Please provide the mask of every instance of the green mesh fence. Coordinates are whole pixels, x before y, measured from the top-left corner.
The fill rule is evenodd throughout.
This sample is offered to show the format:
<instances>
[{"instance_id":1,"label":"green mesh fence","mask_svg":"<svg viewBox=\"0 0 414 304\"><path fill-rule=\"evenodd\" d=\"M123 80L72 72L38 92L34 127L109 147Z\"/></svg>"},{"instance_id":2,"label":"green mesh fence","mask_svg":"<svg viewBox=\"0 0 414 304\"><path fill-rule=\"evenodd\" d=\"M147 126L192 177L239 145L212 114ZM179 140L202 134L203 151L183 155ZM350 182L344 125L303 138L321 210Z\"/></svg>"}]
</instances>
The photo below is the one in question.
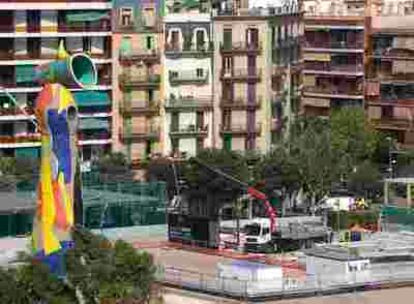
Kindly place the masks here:
<instances>
[{"instance_id":1,"label":"green mesh fence","mask_svg":"<svg viewBox=\"0 0 414 304\"><path fill-rule=\"evenodd\" d=\"M393 206L384 206L381 212L382 224L385 229L392 231L410 231L414 232L414 208L409 208Z\"/></svg>"},{"instance_id":2,"label":"green mesh fence","mask_svg":"<svg viewBox=\"0 0 414 304\"><path fill-rule=\"evenodd\" d=\"M158 225L166 223L166 216L165 207L167 198L166 193L166 185L162 182L157 182L145 183L129 181L122 182L104 181L97 175L92 174L83 177L84 224L89 229L116 227L124 227L142 225ZM17 209L0 213L0 237L9 236L25 235L31 233L33 218L33 212L36 194L34 190L35 188L35 183L25 183L16 188L16 197L27 200L28 204L33 206L32 211L20 211Z\"/></svg>"}]
</instances>

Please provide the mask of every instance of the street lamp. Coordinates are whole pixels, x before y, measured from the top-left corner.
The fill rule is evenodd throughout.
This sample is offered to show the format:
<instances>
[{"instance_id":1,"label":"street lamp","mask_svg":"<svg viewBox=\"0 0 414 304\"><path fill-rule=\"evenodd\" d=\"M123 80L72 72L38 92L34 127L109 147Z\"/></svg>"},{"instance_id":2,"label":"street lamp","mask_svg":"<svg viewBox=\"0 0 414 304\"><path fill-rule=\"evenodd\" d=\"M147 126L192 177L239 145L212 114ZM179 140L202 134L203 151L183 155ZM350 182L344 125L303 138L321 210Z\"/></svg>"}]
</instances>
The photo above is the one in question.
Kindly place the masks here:
<instances>
[{"instance_id":1,"label":"street lamp","mask_svg":"<svg viewBox=\"0 0 414 304\"><path fill-rule=\"evenodd\" d=\"M393 138L389 137L386 137L386 139L388 142L388 167L389 177L392 178L393 178L393 164L397 161L394 161L392 156L393 144Z\"/></svg>"}]
</instances>

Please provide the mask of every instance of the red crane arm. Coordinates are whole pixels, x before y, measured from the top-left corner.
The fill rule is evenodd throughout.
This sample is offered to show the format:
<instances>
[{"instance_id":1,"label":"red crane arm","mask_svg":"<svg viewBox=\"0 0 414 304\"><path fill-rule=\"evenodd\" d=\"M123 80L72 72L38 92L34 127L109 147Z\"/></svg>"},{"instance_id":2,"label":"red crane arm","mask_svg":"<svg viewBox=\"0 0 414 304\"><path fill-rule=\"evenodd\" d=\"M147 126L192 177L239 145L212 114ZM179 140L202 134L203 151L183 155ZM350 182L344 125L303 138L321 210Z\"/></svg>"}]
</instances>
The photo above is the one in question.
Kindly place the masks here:
<instances>
[{"instance_id":1,"label":"red crane arm","mask_svg":"<svg viewBox=\"0 0 414 304\"><path fill-rule=\"evenodd\" d=\"M276 213L274 209L268 200L266 195L263 193L252 187L248 187L247 191L249 195L259 200L263 201L266 209L266 212L270 220L270 228L271 232L274 232L276 228Z\"/></svg>"}]
</instances>

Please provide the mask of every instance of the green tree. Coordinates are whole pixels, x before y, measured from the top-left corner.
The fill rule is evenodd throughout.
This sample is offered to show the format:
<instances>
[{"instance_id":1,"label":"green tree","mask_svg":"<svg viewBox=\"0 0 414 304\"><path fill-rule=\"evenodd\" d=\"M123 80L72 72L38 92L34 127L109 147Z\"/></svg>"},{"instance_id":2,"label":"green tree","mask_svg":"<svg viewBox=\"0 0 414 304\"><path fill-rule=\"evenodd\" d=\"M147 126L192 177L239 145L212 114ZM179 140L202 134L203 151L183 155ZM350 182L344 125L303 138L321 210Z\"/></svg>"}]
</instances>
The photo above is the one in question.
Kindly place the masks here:
<instances>
[{"instance_id":1,"label":"green tree","mask_svg":"<svg viewBox=\"0 0 414 304\"><path fill-rule=\"evenodd\" d=\"M51 274L47 266L26 255L21 256L20 266L10 270L0 268L0 297L1 303L13 303L17 304L36 303L49 303L53 304L78 303L92 304L97 303L135 303L139 304L152 303L151 291L153 286L156 268L153 262L152 256L145 252L138 252L129 244L123 241L118 241L113 244L103 237L93 234L86 230L76 229L73 235L75 243L74 248L69 250L66 256L67 279L61 280Z\"/></svg>"},{"instance_id":2,"label":"green tree","mask_svg":"<svg viewBox=\"0 0 414 304\"><path fill-rule=\"evenodd\" d=\"M211 167L219 170L243 182L249 183L250 178L250 173L247 161L243 155L239 153L231 151L214 149L207 149L200 152L196 157L205 164ZM240 190L240 185L207 169L195 162L189 160L183 169L184 176L189 186L197 191L203 190L208 191L214 190L219 191L228 191L238 193Z\"/></svg>"},{"instance_id":3,"label":"green tree","mask_svg":"<svg viewBox=\"0 0 414 304\"><path fill-rule=\"evenodd\" d=\"M348 184L348 189L357 195L367 197L373 196L377 193L382 191L381 175L376 164L367 160L362 162L356 166L354 171L350 174Z\"/></svg>"},{"instance_id":4,"label":"green tree","mask_svg":"<svg viewBox=\"0 0 414 304\"><path fill-rule=\"evenodd\" d=\"M337 164L340 168L344 177L348 176L359 163L365 160L371 160L373 159L378 148L378 143L379 139L378 134L366 119L363 109L354 107L347 108L342 108L332 112L330 119L331 145L339 157Z\"/></svg>"}]
</instances>

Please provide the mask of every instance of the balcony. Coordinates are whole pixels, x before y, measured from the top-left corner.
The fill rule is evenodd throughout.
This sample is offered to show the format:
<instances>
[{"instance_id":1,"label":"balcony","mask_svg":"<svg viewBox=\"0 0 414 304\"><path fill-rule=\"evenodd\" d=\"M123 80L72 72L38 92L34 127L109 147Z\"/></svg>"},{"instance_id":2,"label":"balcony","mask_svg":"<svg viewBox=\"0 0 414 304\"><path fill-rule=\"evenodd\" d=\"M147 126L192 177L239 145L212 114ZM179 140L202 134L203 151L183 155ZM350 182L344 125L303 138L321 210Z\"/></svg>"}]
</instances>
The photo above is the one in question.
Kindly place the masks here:
<instances>
[{"instance_id":1,"label":"balcony","mask_svg":"<svg viewBox=\"0 0 414 304\"><path fill-rule=\"evenodd\" d=\"M253 128L249 130L247 122L243 124L238 124L220 125L220 132L223 136L223 134L242 135L253 134L259 135L261 131L261 125L260 123L256 123L253 127Z\"/></svg>"},{"instance_id":2,"label":"balcony","mask_svg":"<svg viewBox=\"0 0 414 304\"><path fill-rule=\"evenodd\" d=\"M124 73L119 76L119 81L121 88L129 88L133 87L140 88L158 88L160 84L161 79L160 75L156 74L140 75L136 75L126 74Z\"/></svg>"},{"instance_id":3,"label":"balcony","mask_svg":"<svg viewBox=\"0 0 414 304\"><path fill-rule=\"evenodd\" d=\"M158 126L156 125L149 125L139 130L133 130L129 131L124 129L120 129L119 132L119 137L122 142L130 142L141 141L152 140L156 140L159 138L160 134L160 130Z\"/></svg>"},{"instance_id":4,"label":"balcony","mask_svg":"<svg viewBox=\"0 0 414 304\"><path fill-rule=\"evenodd\" d=\"M209 72L207 69L202 69L202 70L201 74L198 70L188 70L170 71L169 74L169 81L172 86L174 86L184 84L196 84L200 85L205 83L208 82Z\"/></svg>"},{"instance_id":5,"label":"balcony","mask_svg":"<svg viewBox=\"0 0 414 304\"><path fill-rule=\"evenodd\" d=\"M143 18L136 23L132 23L127 25L124 25L120 24L121 17L118 15L113 19L115 20L114 25L113 31L115 32L119 32L127 34L128 33L161 33L163 29L163 25L162 20L158 19L157 19L153 22L150 24L146 22L144 18Z\"/></svg>"},{"instance_id":6,"label":"balcony","mask_svg":"<svg viewBox=\"0 0 414 304\"><path fill-rule=\"evenodd\" d=\"M185 57L203 58L212 56L214 48L212 42L207 43L206 41L206 43L199 45L193 46L189 46L181 47L181 45L177 44L166 44L165 47L165 56L168 58L177 58L182 57L187 58Z\"/></svg>"},{"instance_id":7,"label":"balcony","mask_svg":"<svg viewBox=\"0 0 414 304\"><path fill-rule=\"evenodd\" d=\"M111 26L109 22L108 23L104 23L96 25L88 24L90 25L86 24L77 25L65 23L61 24L59 24L57 28L59 32L63 33L76 32L110 32L111 30Z\"/></svg>"},{"instance_id":8,"label":"balcony","mask_svg":"<svg viewBox=\"0 0 414 304\"><path fill-rule=\"evenodd\" d=\"M362 39L358 41L330 41L318 42L306 41L304 47L304 51L324 51L341 52L364 53L364 43Z\"/></svg>"},{"instance_id":9,"label":"balcony","mask_svg":"<svg viewBox=\"0 0 414 304\"><path fill-rule=\"evenodd\" d=\"M388 118L374 119L369 120L371 121L371 122L375 127L376 128L380 130L388 130L401 131L405 131L413 128L413 123L408 120L409 119L394 118L390 118L386 117Z\"/></svg>"},{"instance_id":10,"label":"balcony","mask_svg":"<svg viewBox=\"0 0 414 304\"><path fill-rule=\"evenodd\" d=\"M306 74L332 75L349 76L363 76L364 74L363 63L355 64L331 64L311 62L306 62L304 68L303 72Z\"/></svg>"},{"instance_id":11,"label":"balcony","mask_svg":"<svg viewBox=\"0 0 414 304\"><path fill-rule=\"evenodd\" d=\"M14 24L4 24L0 25L0 32L3 33L13 33L15 32L15 28Z\"/></svg>"},{"instance_id":12,"label":"balcony","mask_svg":"<svg viewBox=\"0 0 414 304\"><path fill-rule=\"evenodd\" d=\"M233 100L229 100L222 97L221 98L220 107L224 109L243 110L254 110L259 109L262 101L262 97L260 96L255 98L257 99L252 102L254 103L248 103L247 98L248 97L240 98L234 98Z\"/></svg>"},{"instance_id":13,"label":"balcony","mask_svg":"<svg viewBox=\"0 0 414 304\"><path fill-rule=\"evenodd\" d=\"M305 86L303 90L304 95L318 97L338 98L351 99L363 99L363 90L356 88L337 87L331 86L332 87L310 86Z\"/></svg>"},{"instance_id":14,"label":"balcony","mask_svg":"<svg viewBox=\"0 0 414 304\"><path fill-rule=\"evenodd\" d=\"M167 102L165 106L166 111L187 111L191 112L196 111L210 111L213 107L212 96L181 96L177 98L170 98Z\"/></svg>"},{"instance_id":15,"label":"balcony","mask_svg":"<svg viewBox=\"0 0 414 304\"><path fill-rule=\"evenodd\" d=\"M177 126L171 125L170 127L170 131L169 133L171 137L176 137L174 138L181 137L206 137L208 134L208 126L206 125L197 125Z\"/></svg>"},{"instance_id":16,"label":"balcony","mask_svg":"<svg viewBox=\"0 0 414 304\"><path fill-rule=\"evenodd\" d=\"M0 135L0 144L7 144L11 145L13 144L34 143L40 143L41 137L42 136L38 133L30 133L26 134L18 134L11 136L13 135Z\"/></svg>"},{"instance_id":17,"label":"balcony","mask_svg":"<svg viewBox=\"0 0 414 304\"><path fill-rule=\"evenodd\" d=\"M372 57L376 59L379 59L383 61L404 60L414 60L414 56L412 52L413 51L402 49L394 49L390 47L391 48L379 48L375 50L371 56Z\"/></svg>"},{"instance_id":18,"label":"balcony","mask_svg":"<svg viewBox=\"0 0 414 304\"><path fill-rule=\"evenodd\" d=\"M0 108L0 116L8 116L27 115L34 115L34 111L32 107L27 106L23 108L24 111L20 110L22 109L14 108Z\"/></svg>"},{"instance_id":19,"label":"balcony","mask_svg":"<svg viewBox=\"0 0 414 304\"><path fill-rule=\"evenodd\" d=\"M220 53L224 55L241 55L245 54L254 55L258 55L261 53L262 49L261 43L257 42L256 43L240 42L230 42L229 44L223 43L220 44Z\"/></svg>"},{"instance_id":20,"label":"balcony","mask_svg":"<svg viewBox=\"0 0 414 304\"><path fill-rule=\"evenodd\" d=\"M410 83L414 83L414 73L404 73L406 74L400 73L396 74L386 73L378 73L377 76L377 80L381 82L382 83L405 83L409 84Z\"/></svg>"},{"instance_id":21,"label":"balcony","mask_svg":"<svg viewBox=\"0 0 414 304\"><path fill-rule=\"evenodd\" d=\"M160 62L160 50L158 49L146 50L143 49L139 50L135 50L128 52L120 52L119 57L120 62L127 63L138 61L150 62L155 63Z\"/></svg>"},{"instance_id":22,"label":"balcony","mask_svg":"<svg viewBox=\"0 0 414 304\"><path fill-rule=\"evenodd\" d=\"M121 105L120 110L121 115L128 117L134 115L155 115L159 113L159 102L154 102L146 101L142 102L137 102L131 101L133 102L125 102Z\"/></svg>"},{"instance_id":23,"label":"balcony","mask_svg":"<svg viewBox=\"0 0 414 304\"><path fill-rule=\"evenodd\" d=\"M224 81L243 82L259 82L261 79L261 70L259 69L252 69L254 68L249 69L247 68L243 69L239 68L240 69L226 70L221 70L221 73L220 80Z\"/></svg>"}]
</instances>

